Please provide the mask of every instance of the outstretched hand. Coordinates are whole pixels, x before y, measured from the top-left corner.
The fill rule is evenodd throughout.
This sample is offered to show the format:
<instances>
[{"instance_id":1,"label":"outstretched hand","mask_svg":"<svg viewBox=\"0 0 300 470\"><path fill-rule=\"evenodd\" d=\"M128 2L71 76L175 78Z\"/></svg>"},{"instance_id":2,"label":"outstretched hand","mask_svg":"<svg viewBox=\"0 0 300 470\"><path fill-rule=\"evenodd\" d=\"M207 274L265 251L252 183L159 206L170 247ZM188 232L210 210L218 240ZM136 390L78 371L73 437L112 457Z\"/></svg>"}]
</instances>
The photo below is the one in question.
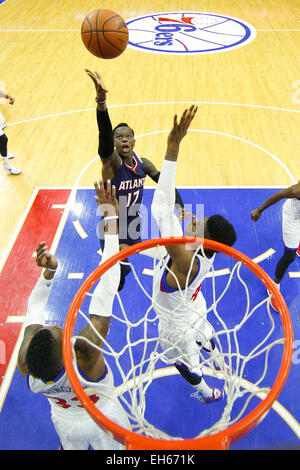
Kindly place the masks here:
<instances>
[{"instance_id":1,"label":"outstretched hand","mask_svg":"<svg viewBox=\"0 0 300 470\"><path fill-rule=\"evenodd\" d=\"M256 222L258 219L259 221L259 219L261 215L261 211L260 211L257 209L253 210L251 213L251 217L252 221Z\"/></svg>"},{"instance_id":2,"label":"outstretched hand","mask_svg":"<svg viewBox=\"0 0 300 470\"><path fill-rule=\"evenodd\" d=\"M45 242L40 242L40 243L36 250L36 262L38 266L53 271L57 269L58 263L54 255L53 255L46 249L48 248Z\"/></svg>"},{"instance_id":3,"label":"outstretched hand","mask_svg":"<svg viewBox=\"0 0 300 470\"><path fill-rule=\"evenodd\" d=\"M107 180L107 188L105 192L105 190L103 181L100 178L99 184L95 181L94 185L96 193L95 199L97 200L98 206L104 217L118 215L119 211L119 206L118 201L116 197L116 187L111 185L111 180Z\"/></svg>"},{"instance_id":4,"label":"outstretched hand","mask_svg":"<svg viewBox=\"0 0 300 470\"><path fill-rule=\"evenodd\" d=\"M93 80L95 87L97 95L97 98L104 101L106 97L106 93L108 93L108 91L105 86L100 74L99 73L95 71L94 73L91 71L87 69L85 69L86 72L90 77Z\"/></svg>"},{"instance_id":5,"label":"outstretched hand","mask_svg":"<svg viewBox=\"0 0 300 470\"><path fill-rule=\"evenodd\" d=\"M178 124L177 115L174 116L173 122L173 126L169 134L168 139L168 146L174 146L179 147L180 142L187 133L187 131L198 110L198 106L192 105L189 109L185 109Z\"/></svg>"},{"instance_id":6,"label":"outstretched hand","mask_svg":"<svg viewBox=\"0 0 300 470\"><path fill-rule=\"evenodd\" d=\"M13 105L15 101L15 98L9 95L7 95L7 98L10 105Z\"/></svg>"}]
</instances>

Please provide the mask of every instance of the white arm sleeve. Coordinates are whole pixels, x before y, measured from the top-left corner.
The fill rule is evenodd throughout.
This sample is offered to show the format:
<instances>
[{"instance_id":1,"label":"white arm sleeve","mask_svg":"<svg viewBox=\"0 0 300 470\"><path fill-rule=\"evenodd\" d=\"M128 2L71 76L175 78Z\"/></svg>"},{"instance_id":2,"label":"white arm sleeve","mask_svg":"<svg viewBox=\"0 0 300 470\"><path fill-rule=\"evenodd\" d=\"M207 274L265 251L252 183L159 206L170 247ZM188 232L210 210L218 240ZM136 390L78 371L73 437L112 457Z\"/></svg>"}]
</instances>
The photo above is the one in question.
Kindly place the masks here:
<instances>
[{"instance_id":1,"label":"white arm sleeve","mask_svg":"<svg viewBox=\"0 0 300 470\"><path fill-rule=\"evenodd\" d=\"M151 208L151 212L157 223L162 237L179 237L183 235L183 231L180 223L174 212L175 200L175 181L177 162L175 162L164 160L159 178L157 187L155 191Z\"/></svg>"},{"instance_id":2,"label":"white arm sleeve","mask_svg":"<svg viewBox=\"0 0 300 470\"><path fill-rule=\"evenodd\" d=\"M98 283L95 289L90 303L89 314L92 315L104 316L106 317L111 316L114 299L119 287L120 279L120 267L119 262L103 274ZM105 235L105 244L101 263L105 261L115 254L119 252L119 239L118 235Z\"/></svg>"},{"instance_id":3,"label":"white arm sleeve","mask_svg":"<svg viewBox=\"0 0 300 470\"><path fill-rule=\"evenodd\" d=\"M52 287L52 280L46 280L42 274L39 278L29 297L26 318L24 323L25 327L34 324L45 325L46 313L46 307L48 300Z\"/></svg>"},{"instance_id":4,"label":"white arm sleeve","mask_svg":"<svg viewBox=\"0 0 300 470\"><path fill-rule=\"evenodd\" d=\"M165 246L157 246L155 247L146 249L138 253L141 255L142 255L146 256L150 258L159 260L163 258L167 253Z\"/></svg>"}]
</instances>

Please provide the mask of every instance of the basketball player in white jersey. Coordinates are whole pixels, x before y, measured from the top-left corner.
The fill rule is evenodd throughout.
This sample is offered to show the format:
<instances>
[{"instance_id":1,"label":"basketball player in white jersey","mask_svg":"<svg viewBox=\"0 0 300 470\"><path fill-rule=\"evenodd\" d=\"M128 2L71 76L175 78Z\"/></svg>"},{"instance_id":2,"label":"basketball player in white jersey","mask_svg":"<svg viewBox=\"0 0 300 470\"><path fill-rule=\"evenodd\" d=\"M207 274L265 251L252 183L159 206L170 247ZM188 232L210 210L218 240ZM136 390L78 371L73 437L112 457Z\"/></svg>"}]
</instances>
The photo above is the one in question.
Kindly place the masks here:
<instances>
[{"instance_id":1,"label":"basketball player in white jersey","mask_svg":"<svg viewBox=\"0 0 300 470\"><path fill-rule=\"evenodd\" d=\"M286 199L282 207L282 234L284 245L284 252L277 264L275 270L274 282L277 288L280 290L280 283L283 278L286 271L289 266L296 258L296 254L300 257L300 180L298 183L275 193L270 197L256 209L251 212L251 219L255 222L257 222L261 216L262 212L269 207L284 199ZM279 311L275 300L272 296L270 303L274 310Z\"/></svg>"},{"instance_id":2,"label":"basketball player in white jersey","mask_svg":"<svg viewBox=\"0 0 300 470\"><path fill-rule=\"evenodd\" d=\"M213 339L214 332L212 327L206 318L206 303L201 291L201 283L211 269L214 253L210 250L205 250L205 256L195 253L195 247L182 245L166 245L166 251L164 259L157 264L154 271L153 286L153 306L159 318L159 333L160 343L167 361L174 364L184 379L197 390L192 394L203 403L208 404L222 399L223 393L219 389L209 387L203 379L199 358L200 352L206 351L211 357L216 369L228 372L228 366L219 352ZM172 129L168 137L167 149L160 176L154 195L151 209L160 231L162 237L181 237L183 234L181 225L174 212L174 192L177 161L180 143L187 131L197 111L197 107L193 106L184 111L179 123L175 115ZM219 214L199 220L194 217L191 223L187 226L186 235L193 237L204 237L232 246L236 239L235 230L229 222Z\"/></svg>"},{"instance_id":3,"label":"basketball player in white jersey","mask_svg":"<svg viewBox=\"0 0 300 470\"><path fill-rule=\"evenodd\" d=\"M46 245L43 241L38 247L36 261L39 267L45 268L29 298L24 335L18 357L18 367L20 372L27 380L28 386L32 392L42 394L47 397L51 406L51 417L61 442L61 448L67 450L87 450L91 447L95 450L120 450L125 447L115 440L93 420L74 394L64 368L62 349L62 328L58 326L45 326L46 304L51 291L53 278L58 265L56 258L47 251ZM83 388L93 388L90 397L94 404L104 415L125 428L131 427L127 416L113 393L114 386L112 373L101 352L81 339L77 339L74 347L79 374L79 378ZM96 334L89 324L78 334L100 347L109 330L113 304L120 280L120 269L118 264L102 276L94 291L89 308L90 321L101 337ZM106 195L103 183L95 183L96 197L98 204L106 219L105 245L102 262L119 251L117 222L118 216L118 204L115 194L115 186L111 192L111 184L108 180Z\"/></svg>"},{"instance_id":4,"label":"basketball player in white jersey","mask_svg":"<svg viewBox=\"0 0 300 470\"><path fill-rule=\"evenodd\" d=\"M9 174L16 175L20 174L21 170L11 165L7 160L14 158L14 155L8 151L7 145L8 143L8 139L4 131L7 125L3 116L0 111L0 152L3 163L3 167L5 172ZM14 104L15 100L12 96L0 90L0 100L3 99L8 100L9 104L12 105Z\"/></svg>"}]
</instances>

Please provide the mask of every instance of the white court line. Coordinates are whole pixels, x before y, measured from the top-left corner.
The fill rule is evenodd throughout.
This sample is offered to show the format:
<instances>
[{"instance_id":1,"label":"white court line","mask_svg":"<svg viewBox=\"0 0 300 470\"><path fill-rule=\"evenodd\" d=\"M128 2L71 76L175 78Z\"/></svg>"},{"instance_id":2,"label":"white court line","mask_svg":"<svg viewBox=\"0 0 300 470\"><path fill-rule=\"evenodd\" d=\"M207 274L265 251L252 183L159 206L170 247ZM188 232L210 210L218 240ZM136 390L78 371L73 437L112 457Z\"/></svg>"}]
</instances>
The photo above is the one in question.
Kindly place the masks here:
<instances>
[{"instance_id":1,"label":"white court line","mask_svg":"<svg viewBox=\"0 0 300 470\"><path fill-rule=\"evenodd\" d=\"M33 192L19 221L11 239L10 240L8 245L5 251L2 255L0 262L0 272L1 272L6 261L15 242L22 228L35 199L37 194L38 190L36 187L33 191Z\"/></svg>"},{"instance_id":2,"label":"white court line","mask_svg":"<svg viewBox=\"0 0 300 470\"><path fill-rule=\"evenodd\" d=\"M254 104L240 103L217 102L211 101L161 101L157 102L148 102L134 103L118 104L116 105L110 104L109 109L126 107L145 106L161 105L170 104L194 104L201 105L199 104L216 105L232 106L241 107L246 107L262 109L282 111L296 113L300 113L300 110L296 109L276 107L277 106L270 106ZM86 108L45 115L14 122L8 123L7 127L26 123L38 120L67 115L75 113L85 112L90 111L95 111L95 106L90 108Z\"/></svg>"},{"instance_id":3,"label":"white court line","mask_svg":"<svg viewBox=\"0 0 300 470\"><path fill-rule=\"evenodd\" d=\"M242 137L237 136L223 132L219 131L212 130L198 129L189 129L189 132L199 132L204 133L215 134L231 138L248 144L258 149L270 157L280 165L287 174L291 180L294 185L298 181L294 177L291 172L283 162L277 157L269 151L265 149L259 145L253 142ZM154 131L136 136L136 139L147 136L152 135L163 133L169 133L169 128L168 130Z\"/></svg>"},{"instance_id":4,"label":"white court line","mask_svg":"<svg viewBox=\"0 0 300 470\"><path fill-rule=\"evenodd\" d=\"M79 221L80 220L77 220L72 222L74 227L78 234L81 238L82 239L84 239L88 237L87 233L85 231L81 225Z\"/></svg>"},{"instance_id":5,"label":"white court line","mask_svg":"<svg viewBox=\"0 0 300 470\"><path fill-rule=\"evenodd\" d=\"M285 164L277 157L269 151L265 149L259 145L247 139L226 133L218 131L208 130L194 129L190 129L190 131L202 132L207 133L216 134L232 138L239 141L249 144L265 153L269 156L281 166L287 174L293 183L293 184L297 183L297 181L292 174Z\"/></svg>"},{"instance_id":6,"label":"white court line","mask_svg":"<svg viewBox=\"0 0 300 470\"><path fill-rule=\"evenodd\" d=\"M12 315L8 316L5 322L6 323L23 323L25 321L26 317L26 315Z\"/></svg>"},{"instance_id":7,"label":"white court line","mask_svg":"<svg viewBox=\"0 0 300 470\"><path fill-rule=\"evenodd\" d=\"M154 272L154 271L153 269L145 268L144 268L142 272L142 274L149 275L149 276L153 276Z\"/></svg>"},{"instance_id":8,"label":"white court line","mask_svg":"<svg viewBox=\"0 0 300 470\"><path fill-rule=\"evenodd\" d=\"M226 275L230 275L231 271L227 268L225 268L223 269L211 271L206 275L206 278L213 278L222 276Z\"/></svg>"},{"instance_id":9,"label":"white court line","mask_svg":"<svg viewBox=\"0 0 300 470\"><path fill-rule=\"evenodd\" d=\"M64 209L66 206L66 204L53 204L51 208L54 209Z\"/></svg>"},{"instance_id":10,"label":"white court line","mask_svg":"<svg viewBox=\"0 0 300 470\"><path fill-rule=\"evenodd\" d=\"M290 278L300 278L300 272L290 272L288 273Z\"/></svg>"},{"instance_id":11,"label":"white court line","mask_svg":"<svg viewBox=\"0 0 300 470\"><path fill-rule=\"evenodd\" d=\"M69 273L68 275L68 279L82 279L84 275L84 273Z\"/></svg>"},{"instance_id":12,"label":"white court line","mask_svg":"<svg viewBox=\"0 0 300 470\"><path fill-rule=\"evenodd\" d=\"M294 185L296 180L290 171L284 163L277 157L267 150L257 144L246 139L242 137L236 136L226 133L220 131L197 129L190 129L190 131L195 132L200 132L216 134L232 138L254 146L268 155L280 165L288 175ZM241 106L253 107L269 109L274 109L287 111L292 112L300 113L300 110L294 110L283 108L272 107L259 105L243 104L239 103L207 102L193 102L195 104L209 104ZM109 108L117 107L117 108L125 106L139 106L161 104L176 104L183 103L187 104L192 102L187 101L172 101L168 102L163 102L141 103L135 103L123 105L113 105ZM45 119L43 118L57 116L66 114L70 114L73 112L77 112L91 110L95 109L94 107L83 110L70 111L42 117L32 118L32 120ZM97 156L87 164L87 165L81 172L76 181L78 186L81 177L85 172L90 165L99 157ZM140 138L146 136L161 133L169 132L169 128L168 130L155 131L143 134L135 137ZM11 126L32 121L31 120L26 120L13 123L10 124Z\"/></svg>"},{"instance_id":13,"label":"white court line","mask_svg":"<svg viewBox=\"0 0 300 470\"><path fill-rule=\"evenodd\" d=\"M271 248L265 252L251 260L254 261L252 262L259 263L264 260L268 258L274 254L275 252L275 250Z\"/></svg>"},{"instance_id":14,"label":"white court line","mask_svg":"<svg viewBox=\"0 0 300 470\"><path fill-rule=\"evenodd\" d=\"M9 388L11 383L12 378L14 374L17 364L17 360L19 352L20 347L23 339L25 326L24 327L24 322L21 328L21 329L11 356L0 388L0 414Z\"/></svg>"}]
</instances>

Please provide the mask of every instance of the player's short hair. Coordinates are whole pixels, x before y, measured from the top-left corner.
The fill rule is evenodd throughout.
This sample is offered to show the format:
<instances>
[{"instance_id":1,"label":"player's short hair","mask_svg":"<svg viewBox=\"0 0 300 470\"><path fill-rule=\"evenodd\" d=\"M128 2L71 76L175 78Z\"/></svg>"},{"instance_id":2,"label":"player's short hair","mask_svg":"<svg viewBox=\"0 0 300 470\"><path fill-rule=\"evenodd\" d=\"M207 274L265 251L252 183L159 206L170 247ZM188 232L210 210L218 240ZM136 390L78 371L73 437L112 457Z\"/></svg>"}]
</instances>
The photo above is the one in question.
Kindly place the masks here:
<instances>
[{"instance_id":1,"label":"player's short hair","mask_svg":"<svg viewBox=\"0 0 300 470\"><path fill-rule=\"evenodd\" d=\"M133 134L134 137L134 132L133 130L127 123L123 122L121 123L120 123L113 129L112 134L114 138L115 131L119 128L122 127L128 127L131 131Z\"/></svg>"},{"instance_id":2,"label":"player's short hair","mask_svg":"<svg viewBox=\"0 0 300 470\"><path fill-rule=\"evenodd\" d=\"M234 244L237 238L235 230L231 223L221 215L212 215L207 220L207 228L211 239L220 243L230 246Z\"/></svg>"},{"instance_id":3,"label":"player's short hair","mask_svg":"<svg viewBox=\"0 0 300 470\"><path fill-rule=\"evenodd\" d=\"M48 381L53 379L58 375L61 362L61 359L56 338L53 335L48 329L41 329L35 334L30 343L26 353L26 361L29 374L36 378Z\"/></svg>"}]
</instances>

